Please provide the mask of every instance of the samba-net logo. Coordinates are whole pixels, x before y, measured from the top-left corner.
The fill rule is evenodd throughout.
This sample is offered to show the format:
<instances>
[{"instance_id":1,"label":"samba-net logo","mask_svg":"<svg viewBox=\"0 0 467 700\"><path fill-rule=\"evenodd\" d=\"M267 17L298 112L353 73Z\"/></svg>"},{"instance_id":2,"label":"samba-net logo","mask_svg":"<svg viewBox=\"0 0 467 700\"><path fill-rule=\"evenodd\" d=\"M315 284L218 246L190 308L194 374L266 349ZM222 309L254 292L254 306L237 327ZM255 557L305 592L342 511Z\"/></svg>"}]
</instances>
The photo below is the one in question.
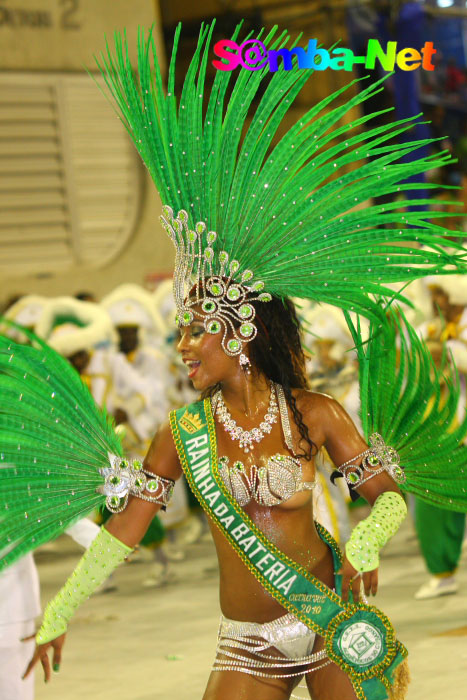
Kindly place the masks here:
<instances>
[{"instance_id":1,"label":"samba-net logo","mask_svg":"<svg viewBox=\"0 0 467 700\"><path fill-rule=\"evenodd\" d=\"M251 71L259 70L269 66L270 72L275 72L281 67L285 70L293 70L293 56L297 56L298 69L310 69L321 71L328 69L339 71L352 71L354 64L362 64L367 69L374 69L378 61L383 71L393 71L396 65L403 71L411 71L421 68L428 71L434 70L432 59L436 51L433 42L426 41L422 49L406 48L398 50L396 41L389 41L384 49L379 40L369 39L366 54L362 56L356 55L350 48L338 47L329 50L319 48L316 39L309 40L307 49L299 47L268 50L264 43L257 39L247 40L240 45L231 40L225 39L217 42L214 46L214 52L218 58L212 61L215 68L224 71L231 71L240 66Z\"/></svg>"}]
</instances>

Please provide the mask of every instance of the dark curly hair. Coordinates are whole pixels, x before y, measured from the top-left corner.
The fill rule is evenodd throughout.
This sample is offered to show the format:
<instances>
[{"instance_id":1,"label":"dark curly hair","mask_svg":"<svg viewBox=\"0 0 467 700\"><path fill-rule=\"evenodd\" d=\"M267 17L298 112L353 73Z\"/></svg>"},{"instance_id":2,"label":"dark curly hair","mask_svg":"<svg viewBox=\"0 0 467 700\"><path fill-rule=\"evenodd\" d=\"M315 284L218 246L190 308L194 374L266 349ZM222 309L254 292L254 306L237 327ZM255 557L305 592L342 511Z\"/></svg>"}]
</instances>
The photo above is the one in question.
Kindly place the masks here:
<instances>
[{"instance_id":1,"label":"dark curly hair","mask_svg":"<svg viewBox=\"0 0 467 700\"><path fill-rule=\"evenodd\" d=\"M305 358L301 343L299 323L294 305L289 299L273 296L271 301L265 303L259 302L255 304L257 312L255 322L257 330L257 336L249 344L251 362L255 368L269 379L282 385L286 399L301 437L300 446L303 451L297 455L309 460L318 452L318 448L309 435L307 427L303 421L303 416L297 406L292 390L309 388L305 370ZM203 394L203 398L212 394L217 387L212 387ZM303 442L306 446L303 450Z\"/></svg>"}]
</instances>

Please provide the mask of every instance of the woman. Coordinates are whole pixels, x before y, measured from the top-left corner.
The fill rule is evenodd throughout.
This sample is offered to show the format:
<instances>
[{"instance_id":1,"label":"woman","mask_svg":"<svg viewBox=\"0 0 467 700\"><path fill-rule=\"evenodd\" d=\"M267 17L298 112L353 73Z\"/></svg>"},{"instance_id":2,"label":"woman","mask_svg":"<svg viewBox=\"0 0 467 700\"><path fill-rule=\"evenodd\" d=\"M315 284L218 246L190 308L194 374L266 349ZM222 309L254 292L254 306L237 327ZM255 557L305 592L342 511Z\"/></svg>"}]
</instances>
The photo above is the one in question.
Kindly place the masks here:
<instances>
[{"instance_id":1,"label":"woman","mask_svg":"<svg viewBox=\"0 0 467 700\"><path fill-rule=\"evenodd\" d=\"M232 462L242 460L253 491L252 497L244 507L247 514L279 549L331 588L335 586L335 568L332 551L319 535L313 521L311 492L315 476L314 457L325 446L336 465L343 464L369 448L341 406L328 396L307 390L298 324L293 304L276 298L262 306L257 326L258 334L247 348L251 369L246 372L236 357L228 357L222 348L219 335L208 334L201 318L182 328L178 348L195 388L206 396L214 396L219 389L230 416L246 431L257 428L276 393L276 383L283 388L287 403L287 419L290 425L293 451L287 448L281 419L271 423L271 430L246 453L224 428L225 424L216 419L216 437L218 453ZM322 652L325 641L295 619L261 586L210 520L220 566L220 597L222 613L232 631L232 621L264 624L286 617L273 626L290 630L285 647L282 634L282 649L267 643L264 651L239 649L236 655L259 661L261 666L250 666L248 661L229 667L231 657L225 654L232 647L224 647L221 638L214 668L204 695L205 700L236 698L288 698L303 674L312 697L317 700L357 697L348 676ZM300 457L301 480L306 486L288 498L280 499L280 493L269 491L280 502L272 506L263 505L255 481L256 467L266 466L268 457L278 454ZM139 542L160 506L133 497L123 512L114 516L106 525L107 532L131 548ZM144 463L145 470L174 482L183 474L171 430L167 424L154 438ZM359 491L371 504L385 491L399 492L397 485L387 472L381 472L360 487ZM38 646L26 673L41 659L48 680L51 670L46 651L54 647L54 664L59 664L64 635L53 641ZM342 595L346 601L350 587L355 601L359 599L361 580L358 571L345 558L342 569ZM376 569L362 575L366 595L377 594L378 573Z\"/></svg>"},{"instance_id":2,"label":"woman","mask_svg":"<svg viewBox=\"0 0 467 700\"><path fill-rule=\"evenodd\" d=\"M294 68L273 73L242 139L242 130L249 108L269 70L239 72L226 105L230 73L218 70L204 111L202 99L212 28L203 26L179 101L174 95L177 33L165 92L153 40L140 35L138 78L129 63L126 43L117 37L116 55L103 57L106 84L165 204L161 220L176 248L174 292L181 335L179 347L195 388L213 397L171 414L169 426L161 430L152 443L144 465L124 461L112 430L105 424L103 440L91 421L103 423L90 406L85 420L68 424L85 442L98 433L93 445L83 451L83 465L92 460L96 467L77 507L92 508L91 500L103 497L116 514L83 558L67 584L47 608L29 669L41 658L47 678L51 676L47 652L51 645L58 665L66 626L75 609L140 540L159 507L165 506L182 466L192 487L216 528L214 533L220 564L222 621L217 659L205 698L251 697L282 698L290 696L297 674L305 674L314 699L404 697L404 651L389 622L377 609L362 605L346 606L349 589L358 600L362 573L366 592L376 593L378 552L403 519L406 507L393 479L404 479L396 451L368 432L368 447L340 406L330 398L307 391L296 321L287 298L294 296L330 303L387 326L380 298L394 295L383 283L416 278L431 273L467 272L464 254L452 231L448 253L443 231L430 221L436 215L412 208L410 199L380 206L376 199L407 189L404 178L444 163L445 157L399 164L398 158L421 145L390 140L411 128L413 120L360 130L371 116L349 122L341 117L381 89L379 82L336 105L346 87L307 111L275 145L272 141L287 110L311 73ZM341 577L335 573L341 564L328 535L313 525L311 498L316 453L324 446L345 477L373 506L370 516L356 527L347 546ZM429 489L442 491L453 507L464 507L466 497L460 492L456 458L446 466L450 478L431 479ZM425 439L403 458L408 482L411 462L414 485L419 488L420 461L431 466ZM77 440L70 455L66 429L62 428L64 461L75 460L74 479L81 475ZM59 373L46 373L45 385L37 362L38 387L58 386L67 393ZM263 39L268 49L284 48L289 39L272 31ZM72 518L74 502L61 487L56 504ZM8 454L15 479L21 418ZM416 385L385 372L409 398ZM20 361L10 399L16 400L25 368ZM391 382L361 398L367 403L384 390L395 396ZM3 361L8 373L14 372L15 359L7 347ZM53 489L44 457L42 484ZM46 446L55 443L56 425L51 423ZM411 411L423 410L423 396L416 396ZM23 500L18 496L17 524L24 515ZM71 395L69 417L81 404ZM382 347L382 332L367 347ZM298 617L280 620L286 610ZM444 418L438 433L447 433ZM452 448L462 440L456 433ZM388 403L395 411L399 400Z\"/></svg>"}]
</instances>

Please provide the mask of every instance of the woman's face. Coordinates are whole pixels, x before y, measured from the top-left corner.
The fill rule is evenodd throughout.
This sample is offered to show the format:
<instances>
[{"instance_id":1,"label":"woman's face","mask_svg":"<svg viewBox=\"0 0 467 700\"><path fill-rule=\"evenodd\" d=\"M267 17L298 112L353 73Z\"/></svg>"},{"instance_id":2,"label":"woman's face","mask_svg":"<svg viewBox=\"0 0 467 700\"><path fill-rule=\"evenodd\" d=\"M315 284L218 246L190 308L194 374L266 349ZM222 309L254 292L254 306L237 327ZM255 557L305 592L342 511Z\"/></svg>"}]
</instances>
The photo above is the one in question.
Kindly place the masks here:
<instances>
[{"instance_id":1,"label":"woman's face","mask_svg":"<svg viewBox=\"0 0 467 700\"><path fill-rule=\"evenodd\" d=\"M211 334L206 331L202 320L195 319L191 324L180 328L180 339L177 345L177 350L181 355L188 370L188 376L192 382L195 389L201 392L210 387L234 377L241 370L237 357L230 357L223 351L221 343L223 333Z\"/></svg>"}]
</instances>

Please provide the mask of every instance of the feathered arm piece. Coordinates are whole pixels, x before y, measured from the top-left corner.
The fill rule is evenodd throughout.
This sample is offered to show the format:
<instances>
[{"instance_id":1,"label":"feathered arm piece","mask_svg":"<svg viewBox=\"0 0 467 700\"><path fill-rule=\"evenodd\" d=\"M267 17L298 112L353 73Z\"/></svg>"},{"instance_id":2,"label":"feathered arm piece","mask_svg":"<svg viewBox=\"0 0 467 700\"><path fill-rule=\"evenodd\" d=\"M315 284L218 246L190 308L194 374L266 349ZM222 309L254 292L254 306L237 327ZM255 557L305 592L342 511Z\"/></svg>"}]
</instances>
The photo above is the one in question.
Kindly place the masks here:
<instances>
[{"instance_id":1,"label":"feathered arm piece","mask_svg":"<svg viewBox=\"0 0 467 700\"><path fill-rule=\"evenodd\" d=\"M383 449L377 436L381 436L386 446L391 446L397 455L386 453L402 490L414 493L427 501L442 507L463 512L467 511L467 447L463 444L467 434L467 414L458 420L458 407L461 397L459 377L453 362L442 369L437 368L426 345L406 319L402 310L387 310L388 324L384 327L372 322L367 341L363 338L359 322L353 323L348 313L346 318L355 343L359 362L359 371L362 427L366 440L376 444L377 449Z\"/></svg>"},{"instance_id":2,"label":"feathered arm piece","mask_svg":"<svg viewBox=\"0 0 467 700\"><path fill-rule=\"evenodd\" d=\"M18 327L34 345L20 345L0 335L0 494L0 571L28 552L61 534L66 528L92 511L105 505L115 513L124 508L130 494L165 505L170 496L173 483L143 471L141 462L124 459L120 439L115 433L113 421L97 404L74 368L62 357L31 332L10 322L5 323Z\"/></svg>"}]
</instances>

